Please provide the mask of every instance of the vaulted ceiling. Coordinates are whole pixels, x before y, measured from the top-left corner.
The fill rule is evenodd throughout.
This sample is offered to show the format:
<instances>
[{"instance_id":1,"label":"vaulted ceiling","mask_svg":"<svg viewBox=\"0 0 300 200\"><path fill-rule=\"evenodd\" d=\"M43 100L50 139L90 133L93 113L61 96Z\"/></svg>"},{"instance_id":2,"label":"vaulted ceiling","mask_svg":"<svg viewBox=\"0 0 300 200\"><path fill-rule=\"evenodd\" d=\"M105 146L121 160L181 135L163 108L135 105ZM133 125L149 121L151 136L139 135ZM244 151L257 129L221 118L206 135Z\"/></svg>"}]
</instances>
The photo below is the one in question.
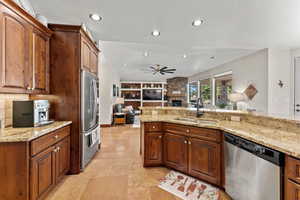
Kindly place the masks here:
<instances>
[{"instance_id":1,"label":"vaulted ceiling","mask_svg":"<svg viewBox=\"0 0 300 200\"><path fill-rule=\"evenodd\" d=\"M121 1L117 0L53 0L49 1L41 0L31 0L36 11L44 15L53 23L81 24L85 23L97 39L103 41L101 48L105 57L115 67L120 68L121 79L147 79L151 80L165 78L144 73L141 69L157 63L177 68L177 75L187 76L197 72L205 70L230 60L250 53L258 49L270 47L291 48L300 46L300 14L299 10L300 0L190 0L186 1L178 0L154 0L150 1L140 0ZM95 22L89 19L90 13L99 13L104 19L100 22ZM195 19L201 19L205 21L200 27L193 27L191 22ZM150 34L153 29L158 29L162 34L158 37L154 37ZM143 56L145 51L150 52L148 57ZM134 71L139 76L131 76ZM209 59L212 55L216 59ZM183 58L184 53L187 57Z\"/></svg>"}]
</instances>

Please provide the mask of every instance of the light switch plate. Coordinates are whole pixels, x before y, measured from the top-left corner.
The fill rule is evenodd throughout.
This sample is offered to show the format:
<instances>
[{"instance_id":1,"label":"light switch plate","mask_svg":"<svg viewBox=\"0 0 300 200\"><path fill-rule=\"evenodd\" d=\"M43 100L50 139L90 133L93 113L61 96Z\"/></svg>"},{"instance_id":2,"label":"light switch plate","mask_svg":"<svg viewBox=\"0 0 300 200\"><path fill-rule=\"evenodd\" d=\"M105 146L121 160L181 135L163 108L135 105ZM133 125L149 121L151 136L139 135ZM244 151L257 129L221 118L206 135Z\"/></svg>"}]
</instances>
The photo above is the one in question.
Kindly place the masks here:
<instances>
[{"instance_id":1,"label":"light switch plate","mask_svg":"<svg viewBox=\"0 0 300 200\"><path fill-rule=\"evenodd\" d=\"M240 121L240 117L238 116L231 116L231 121L241 122Z\"/></svg>"}]
</instances>

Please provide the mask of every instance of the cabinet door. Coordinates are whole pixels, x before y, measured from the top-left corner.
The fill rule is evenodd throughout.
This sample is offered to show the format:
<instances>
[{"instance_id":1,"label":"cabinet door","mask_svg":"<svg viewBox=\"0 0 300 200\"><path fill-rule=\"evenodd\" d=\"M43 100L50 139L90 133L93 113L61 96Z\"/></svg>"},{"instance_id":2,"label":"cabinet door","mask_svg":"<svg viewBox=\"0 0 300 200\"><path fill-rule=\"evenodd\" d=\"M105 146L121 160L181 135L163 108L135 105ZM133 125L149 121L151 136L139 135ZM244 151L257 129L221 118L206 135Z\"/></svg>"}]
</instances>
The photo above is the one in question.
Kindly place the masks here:
<instances>
[{"instance_id":1,"label":"cabinet door","mask_svg":"<svg viewBox=\"0 0 300 200\"><path fill-rule=\"evenodd\" d=\"M194 138L190 138L189 141L189 174L192 174L191 175L207 181L214 184L221 184L221 148L220 144L212 142L202 140Z\"/></svg>"},{"instance_id":2,"label":"cabinet door","mask_svg":"<svg viewBox=\"0 0 300 200\"><path fill-rule=\"evenodd\" d=\"M70 137L68 137L64 139L56 145L57 152L56 155L56 183L60 181L69 170L70 164Z\"/></svg>"},{"instance_id":3,"label":"cabinet door","mask_svg":"<svg viewBox=\"0 0 300 200\"><path fill-rule=\"evenodd\" d=\"M27 89L26 73L28 72L29 62L29 26L25 21L16 14L0 4L0 30L1 46L0 51L1 71L0 82L1 86L0 90L1 92L22 93L26 93Z\"/></svg>"},{"instance_id":4,"label":"cabinet door","mask_svg":"<svg viewBox=\"0 0 300 200\"><path fill-rule=\"evenodd\" d=\"M300 185L288 179L286 179L286 184L285 188L286 186L285 193L285 200L300 200Z\"/></svg>"},{"instance_id":5,"label":"cabinet door","mask_svg":"<svg viewBox=\"0 0 300 200\"><path fill-rule=\"evenodd\" d=\"M145 155L144 166L149 166L158 165L162 164L162 150L163 134L161 133L146 133L145 136L146 137L145 144Z\"/></svg>"},{"instance_id":6,"label":"cabinet door","mask_svg":"<svg viewBox=\"0 0 300 200\"><path fill-rule=\"evenodd\" d=\"M41 33L37 32L38 31L33 30L32 35L32 75L31 73L32 81L31 85L32 91L33 89L35 93L48 93L49 91L49 38Z\"/></svg>"},{"instance_id":7,"label":"cabinet door","mask_svg":"<svg viewBox=\"0 0 300 200\"><path fill-rule=\"evenodd\" d=\"M187 172L187 141L185 136L178 135L167 133L166 133L164 137L164 161L165 165L183 172Z\"/></svg>"},{"instance_id":8,"label":"cabinet door","mask_svg":"<svg viewBox=\"0 0 300 200\"><path fill-rule=\"evenodd\" d=\"M88 69L86 70L90 70L90 49L88 45L84 39L82 39L81 46L81 51L82 67Z\"/></svg>"},{"instance_id":9,"label":"cabinet door","mask_svg":"<svg viewBox=\"0 0 300 200\"><path fill-rule=\"evenodd\" d=\"M36 200L44 197L48 192L55 184L55 152L54 147L51 147L31 159L31 173L30 171L31 179L30 177L31 181L30 187L31 191L30 197L31 195L31 200Z\"/></svg>"},{"instance_id":10,"label":"cabinet door","mask_svg":"<svg viewBox=\"0 0 300 200\"><path fill-rule=\"evenodd\" d=\"M91 72L95 73L96 74L97 74L98 62L98 57L97 53L96 53L92 51L90 53L90 64Z\"/></svg>"}]
</instances>

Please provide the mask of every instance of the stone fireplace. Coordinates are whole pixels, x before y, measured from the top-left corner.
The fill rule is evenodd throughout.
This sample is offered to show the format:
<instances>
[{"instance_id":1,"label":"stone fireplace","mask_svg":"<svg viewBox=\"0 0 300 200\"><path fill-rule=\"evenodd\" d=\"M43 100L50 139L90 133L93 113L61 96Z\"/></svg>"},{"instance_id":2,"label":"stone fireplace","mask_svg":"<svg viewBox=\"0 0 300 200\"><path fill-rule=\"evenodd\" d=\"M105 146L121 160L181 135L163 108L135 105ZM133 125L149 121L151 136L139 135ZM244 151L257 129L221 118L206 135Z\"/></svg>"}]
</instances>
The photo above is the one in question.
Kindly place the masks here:
<instances>
[{"instance_id":1,"label":"stone fireplace","mask_svg":"<svg viewBox=\"0 0 300 200\"><path fill-rule=\"evenodd\" d=\"M187 90L188 78L184 77L173 77L175 78L167 79L167 92L168 102L168 106L182 107L186 107L188 106L187 97Z\"/></svg>"}]
</instances>

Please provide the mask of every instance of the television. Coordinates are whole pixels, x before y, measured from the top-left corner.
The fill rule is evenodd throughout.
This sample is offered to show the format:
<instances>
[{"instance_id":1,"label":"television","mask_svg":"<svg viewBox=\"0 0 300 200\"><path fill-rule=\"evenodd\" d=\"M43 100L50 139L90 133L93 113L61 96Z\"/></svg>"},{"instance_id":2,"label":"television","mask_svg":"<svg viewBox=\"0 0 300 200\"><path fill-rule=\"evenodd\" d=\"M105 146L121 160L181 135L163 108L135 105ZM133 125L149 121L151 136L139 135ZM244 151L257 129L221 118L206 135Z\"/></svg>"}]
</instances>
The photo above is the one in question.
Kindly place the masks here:
<instances>
[{"instance_id":1,"label":"television","mask_svg":"<svg viewBox=\"0 0 300 200\"><path fill-rule=\"evenodd\" d=\"M143 100L162 100L162 90L160 89L144 89L143 92Z\"/></svg>"}]
</instances>

